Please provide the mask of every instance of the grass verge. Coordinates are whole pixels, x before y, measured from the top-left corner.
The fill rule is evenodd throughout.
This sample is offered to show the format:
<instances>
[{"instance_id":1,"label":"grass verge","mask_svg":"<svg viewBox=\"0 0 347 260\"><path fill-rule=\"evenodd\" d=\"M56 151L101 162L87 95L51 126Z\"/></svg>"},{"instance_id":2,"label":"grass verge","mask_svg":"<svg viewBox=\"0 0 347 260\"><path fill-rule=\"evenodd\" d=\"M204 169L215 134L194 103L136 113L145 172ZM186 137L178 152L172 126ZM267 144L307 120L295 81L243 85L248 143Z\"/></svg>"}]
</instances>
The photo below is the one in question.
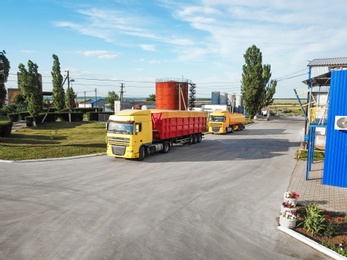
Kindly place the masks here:
<instances>
[{"instance_id":1,"label":"grass verge","mask_svg":"<svg viewBox=\"0 0 347 260\"><path fill-rule=\"evenodd\" d=\"M27 160L32 159L55 158L101 153L106 151L106 145L105 141L106 133L105 123L75 122L55 122L53 123L45 123L36 127L27 128L23 128L16 131L8 138L0 138L0 159L5 160Z\"/></svg>"}]
</instances>

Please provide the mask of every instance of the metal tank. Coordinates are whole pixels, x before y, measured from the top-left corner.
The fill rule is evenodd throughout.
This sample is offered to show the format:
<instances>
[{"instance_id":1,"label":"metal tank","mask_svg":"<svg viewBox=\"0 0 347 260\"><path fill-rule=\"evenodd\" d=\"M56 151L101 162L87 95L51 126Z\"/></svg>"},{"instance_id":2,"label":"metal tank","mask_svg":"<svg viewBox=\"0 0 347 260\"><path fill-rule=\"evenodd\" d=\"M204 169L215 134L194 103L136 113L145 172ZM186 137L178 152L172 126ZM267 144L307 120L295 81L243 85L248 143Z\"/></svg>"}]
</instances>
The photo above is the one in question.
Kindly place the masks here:
<instances>
[{"instance_id":1,"label":"metal tank","mask_svg":"<svg viewBox=\"0 0 347 260\"><path fill-rule=\"evenodd\" d=\"M221 92L220 95L220 100L219 104L223 105L227 105L228 95L227 93L223 92Z\"/></svg>"},{"instance_id":2,"label":"metal tank","mask_svg":"<svg viewBox=\"0 0 347 260\"><path fill-rule=\"evenodd\" d=\"M169 80L165 81L164 79L156 80L156 109L177 110L188 110L188 82L181 81L175 80Z\"/></svg>"},{"instance_id":3,"label":"metal tank","mask_svg":"<svg viewBox=\"0 0 347 260\"><path fill-rule=\"evenodd\" d=\"M244 113L243 103L242 100L242 96L240 95L236 95L235 100L235 112L240 113Z\"/></svg>"},{"instance_id":4,"label":"metal tank","mask_svg":"<svg viewBox=\"0 0 347 260\"><path fill-rule=\"evenodd\" d=\"M213 93L212 91L211 104L213 105L217 105L219 104L220 96L220 92L216 91L214 91Z\"/></svg>"}]
</instances>

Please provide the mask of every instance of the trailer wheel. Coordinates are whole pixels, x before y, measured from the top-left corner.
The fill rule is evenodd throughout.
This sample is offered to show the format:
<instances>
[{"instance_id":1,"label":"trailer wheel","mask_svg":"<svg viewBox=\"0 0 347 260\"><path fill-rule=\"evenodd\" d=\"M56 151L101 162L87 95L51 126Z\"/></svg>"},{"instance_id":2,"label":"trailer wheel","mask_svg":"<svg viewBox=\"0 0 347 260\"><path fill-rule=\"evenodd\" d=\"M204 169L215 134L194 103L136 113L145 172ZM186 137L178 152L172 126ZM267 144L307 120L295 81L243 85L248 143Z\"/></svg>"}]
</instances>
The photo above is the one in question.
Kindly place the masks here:
<instances>
[{"instance_id":1,"label":"trailer wheel","mask_svg":"<svg viewBox=\"0 0 347 260\"><path fill-rule=\"evenodd\" d=\"M146 153L145 148L144 146L141 146L139 150L139 155L138 159L139 161L143 161L145 157Z\"/></svg>"},{"instance_id":2,"label":"trailer wheel","mask_svg":"<svg viewBox=\"0 0 347 260\"><path fill-rule=\"evenodd\" d=\"M163 144L163 148L162 152L164 153L168 153L170 150L170 142L166 141L164 141Z\"/></svg>"},{"instance_id":3,"label":"trailer wheel","mask_svg":"<svg viewBox=\"0 0 347 260\"><path fill-rule=\"evenodd\" d=\"M202 134L197 134L197 143L200 143L202 140Z\"/></svg>"},{"instance_id":4,"label":"trailer wheel","mask_svg":"<svg viewBox=\"0 0 347 260\"><path fill-rule=\"evenodd\" d=\"M197 134L194 134L193 137L193 144L197 143L198 138Z\"/></svg>"},{"instance_id":5,"label":"trailer wheel","mask_svg":"<svg viewBox=\"0 0 347 260\"><path fill-rule=\"evenodd\" d=\"M194 140L193 135L190 135L189 138L188 144L191 145L189 144L193 144Z\"/></svg>"}]
</instances>

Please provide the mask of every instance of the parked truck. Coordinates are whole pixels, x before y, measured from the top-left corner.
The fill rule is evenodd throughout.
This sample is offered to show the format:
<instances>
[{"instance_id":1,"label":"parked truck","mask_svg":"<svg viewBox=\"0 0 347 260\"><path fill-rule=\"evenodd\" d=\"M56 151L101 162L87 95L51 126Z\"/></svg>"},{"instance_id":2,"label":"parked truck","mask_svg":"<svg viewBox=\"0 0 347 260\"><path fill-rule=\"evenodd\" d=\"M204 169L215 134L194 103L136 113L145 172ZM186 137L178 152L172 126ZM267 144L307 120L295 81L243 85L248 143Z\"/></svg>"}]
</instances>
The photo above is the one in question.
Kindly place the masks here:
<instances>
[{"instance_id":1,"label":"parked truck","mask_svg":"<svg viewBox=\"0 0 347 260\"><path fill-rule=\"evenodd\" d=\"M242 114L236 113L232 113L227 110L216 110L209 114L209 120L208 124L209 132L212 133L220 134L231 133L234 131L242 130L245 129L244 123L245 121L245 116Z\"/></svg>"},{"instance_id":2,"label":"parked truck","mask_svg":"<svg viewBox=\"0 0 347 260\"><path fill-rule=\"evenodd\" d=\"M154 109L152 110L122 110L115 115L111 115L107 123L107 155L115 157L143 160L147 156L155 152L159 152L167 153L173 144L180 143L184 143L193 144L201 142L203 135L207 128L207 112L189 111L167 110L160 110Z\"/></svg>"}]
</instances>

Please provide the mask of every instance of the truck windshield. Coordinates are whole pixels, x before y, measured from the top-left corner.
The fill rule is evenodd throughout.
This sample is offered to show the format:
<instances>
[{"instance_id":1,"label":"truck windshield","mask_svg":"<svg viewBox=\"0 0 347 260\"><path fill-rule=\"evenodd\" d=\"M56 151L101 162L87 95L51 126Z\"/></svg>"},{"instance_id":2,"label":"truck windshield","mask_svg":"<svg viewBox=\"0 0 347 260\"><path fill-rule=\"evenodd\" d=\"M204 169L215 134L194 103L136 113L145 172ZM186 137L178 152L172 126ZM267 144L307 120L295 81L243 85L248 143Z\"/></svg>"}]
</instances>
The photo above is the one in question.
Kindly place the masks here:
<instances>
[{"instance_id":1,"label":"truck windshield","mask_svg":"<svg viewBox=\"0 0 347 260\"><path fill-rule=\"evenodd\" d=\"M116 133L130 135L128 134L133 134L133 124L131 123L123 123L110 121L108 124L108 126L107 131L110 132Z\"/></svg>"},{"instance_id":2,"label":"truck windshield","mask_svg":"<svg viewBox=\"0 0 347 260\"><path fill-rule=\"evenodd\" d=\"M210 116L210 121L213 122L224 122L224 116Z\"/></svg>"}]
</instances>

